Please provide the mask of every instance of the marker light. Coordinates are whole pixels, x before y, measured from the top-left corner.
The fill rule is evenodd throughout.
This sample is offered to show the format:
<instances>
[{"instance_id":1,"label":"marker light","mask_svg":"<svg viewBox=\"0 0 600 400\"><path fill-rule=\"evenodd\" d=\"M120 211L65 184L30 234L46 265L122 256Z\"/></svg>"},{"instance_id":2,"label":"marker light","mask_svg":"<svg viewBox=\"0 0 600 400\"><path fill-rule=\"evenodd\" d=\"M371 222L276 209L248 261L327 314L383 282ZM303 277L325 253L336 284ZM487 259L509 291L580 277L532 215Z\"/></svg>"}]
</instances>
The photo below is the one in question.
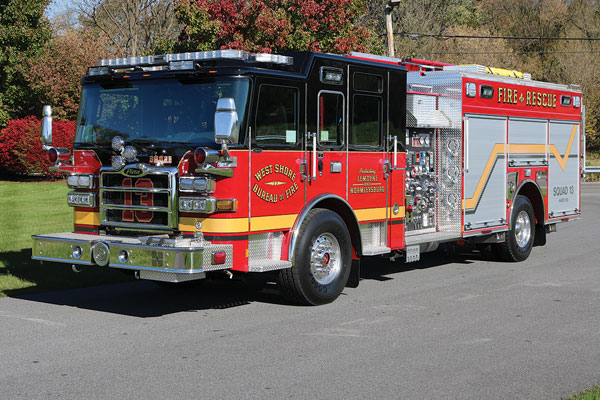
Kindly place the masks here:
<instances>
[{"instance_id":1,"label":"marker light","mask_svg":"<svg viewBox=\"0 0 600 400\"><path fill-rule=\"evenodd\" d=\"M194 151L194 158L195 162L199 165L204 164L212 164L216 163L219 159L219 153L217 150L199 147Z\"/></svg>"},{"instance_id":2,"label":"marker light","mask_svg":"<svg viewBox=\"0 0 600 400\"><path fill-rule=\"evenodd\" d=\"M59 156L58 150L57 152L56 148L50 148L48 151L48 158L51 163L55 165L58 160Z\"/></svg>"}]
</instances>

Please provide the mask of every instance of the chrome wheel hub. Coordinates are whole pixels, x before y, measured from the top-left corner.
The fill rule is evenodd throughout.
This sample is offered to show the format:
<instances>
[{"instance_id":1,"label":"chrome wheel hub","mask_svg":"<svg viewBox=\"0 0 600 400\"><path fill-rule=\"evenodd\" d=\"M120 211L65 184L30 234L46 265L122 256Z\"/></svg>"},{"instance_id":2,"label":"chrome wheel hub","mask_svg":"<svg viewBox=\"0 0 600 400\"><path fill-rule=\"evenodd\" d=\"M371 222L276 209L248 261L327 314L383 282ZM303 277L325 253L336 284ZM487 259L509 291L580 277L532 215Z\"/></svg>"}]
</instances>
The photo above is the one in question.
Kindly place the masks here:
<instances>
[{"instance_id":1,"label":"chrome wheel hub","mask_svg":"<svg viewBox=\"0 0 600 400\"><path fill-rule=\"evenodd\" d=\"M331 233L323 233L315 240L311 248L310 265L310 271L316 281L320 284L325 285L331 283L339 274L341 270L341 250L338 240Z\"/></svg>"},{"instance_id":2,"label":"chrome wheel hub","mask_svg":"<svg viewBox=\"0 0 600 400\"><path fill-rule=\"evenodd\" d=\"M528 245L531 238L531 221L529 215L526 211L520 211L516 219L514 233L517 244L520 248L524 248Z\"/></svg>"}]
</instances>

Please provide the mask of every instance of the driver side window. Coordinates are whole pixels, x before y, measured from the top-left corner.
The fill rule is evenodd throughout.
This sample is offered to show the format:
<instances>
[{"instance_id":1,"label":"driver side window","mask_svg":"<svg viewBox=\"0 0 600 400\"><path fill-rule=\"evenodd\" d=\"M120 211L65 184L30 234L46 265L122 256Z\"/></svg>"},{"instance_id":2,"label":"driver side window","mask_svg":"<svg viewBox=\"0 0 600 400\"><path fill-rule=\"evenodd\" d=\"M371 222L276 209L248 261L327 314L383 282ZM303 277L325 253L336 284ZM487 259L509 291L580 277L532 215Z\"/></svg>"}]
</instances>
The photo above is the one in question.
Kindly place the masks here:
<instances>
[{"instance_id":1,"label":"driver side window","mask_svg":"<svg viewBox=\"0 0 600 400\"><path fill-rule=\"evenodd\" d=\"M261 85L259 94L256 117L255 140L258 146L264 145L295 146L298 140L298 89L293 87L289 87L269 85Z\"/></svg>"}]
</instances>

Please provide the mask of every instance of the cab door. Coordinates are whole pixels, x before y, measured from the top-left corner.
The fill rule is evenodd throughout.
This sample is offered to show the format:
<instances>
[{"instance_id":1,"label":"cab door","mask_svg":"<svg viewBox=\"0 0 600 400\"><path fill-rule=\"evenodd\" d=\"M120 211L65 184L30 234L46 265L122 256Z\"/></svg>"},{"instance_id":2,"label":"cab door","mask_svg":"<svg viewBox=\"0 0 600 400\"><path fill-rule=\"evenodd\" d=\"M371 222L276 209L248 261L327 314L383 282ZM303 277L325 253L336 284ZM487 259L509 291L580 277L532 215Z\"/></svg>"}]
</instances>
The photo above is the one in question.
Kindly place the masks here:
<instances>
[{"instance_id":1,"label":"cab door","mask_svg":"<svg viewBox=\"0 0 600 400\"><path fill-rule=\"evenodd\" d=\"M378 69L359 66L348 66L348 112L349 116L348 151L348 200L358 218L362 242L362 254L367 255L382 254L390 251L388 244L388 199L390 164L389 155L387 151L388 113L388 100L386 94L388 79L387 72Z\"/></svg>"},{"instance_id":2,"label":"cab door","mask_svg":"<svg viewBox=\"0 0 600 400\"><path fill-rule=\"evenodd\" d=\"M249 226L250 230L248 255L249 259L249 269L258 271L275 265L274 261L287 259L287 254L281 254L283 234L291 228L299 212L305 204L305 181L302 171L305 156L303 140L304 134L304 82L270 77L256 77L253 106L251 118L249 181L249 201L250 205Z\"/></svg>"},{"instance_id":3,"label":"cab door","mask_svg":"<svg viewBox=\"0 0 600 400\"><path fill-rule=\"evenodd\" d=\"M347 106L345 74L345 64L330 60L316 59L307 86L307 113L306 158L308 167L306 192L307 202L309 203L318 196L332 194L347 200L346 190L347 186L347 158L345 141L347 120L346 110Z\"/></svg>"}]
</instances>

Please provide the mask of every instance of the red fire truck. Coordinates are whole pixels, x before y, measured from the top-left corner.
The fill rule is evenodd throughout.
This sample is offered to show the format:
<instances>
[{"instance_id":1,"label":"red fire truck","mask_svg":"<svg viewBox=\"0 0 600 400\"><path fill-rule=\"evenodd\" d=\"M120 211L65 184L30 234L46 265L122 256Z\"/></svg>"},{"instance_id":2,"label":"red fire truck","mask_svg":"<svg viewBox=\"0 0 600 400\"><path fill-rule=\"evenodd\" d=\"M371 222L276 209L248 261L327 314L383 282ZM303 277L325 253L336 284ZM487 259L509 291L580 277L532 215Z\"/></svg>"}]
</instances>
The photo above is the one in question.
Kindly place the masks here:
<instances>
[{"instance_id":1,"label":"red fire truck","mask_svg":"<svg viewBox=\"0 0 600 400\"><path fill-rule=\"evenodd\" d=\"M334 301L346 286L357 286L362 256L404 257L407 262L419 260L421 253L435 250L442 243L490 244L499 259L518 262L527 259L533 246L545 244L546 233L555 231L556 224L580 216L580 161L583 118L581 92L577 87L533 81L529 75L474 65L450 65L422 60L403 60L358 53L336 55L305 52L282 55L250 54L238 49L101 60L85 75L73 152L51 147L51 109L46 106L41 135L57 170L67 172L68 203L74 210L74 232L33 236L32 258L76 265L94 265L133 271L138 278L173 283L201 279L211 274L267 273L274 275L284 295L296 303L315 305Z\"/></svg>"}]
</instances>

